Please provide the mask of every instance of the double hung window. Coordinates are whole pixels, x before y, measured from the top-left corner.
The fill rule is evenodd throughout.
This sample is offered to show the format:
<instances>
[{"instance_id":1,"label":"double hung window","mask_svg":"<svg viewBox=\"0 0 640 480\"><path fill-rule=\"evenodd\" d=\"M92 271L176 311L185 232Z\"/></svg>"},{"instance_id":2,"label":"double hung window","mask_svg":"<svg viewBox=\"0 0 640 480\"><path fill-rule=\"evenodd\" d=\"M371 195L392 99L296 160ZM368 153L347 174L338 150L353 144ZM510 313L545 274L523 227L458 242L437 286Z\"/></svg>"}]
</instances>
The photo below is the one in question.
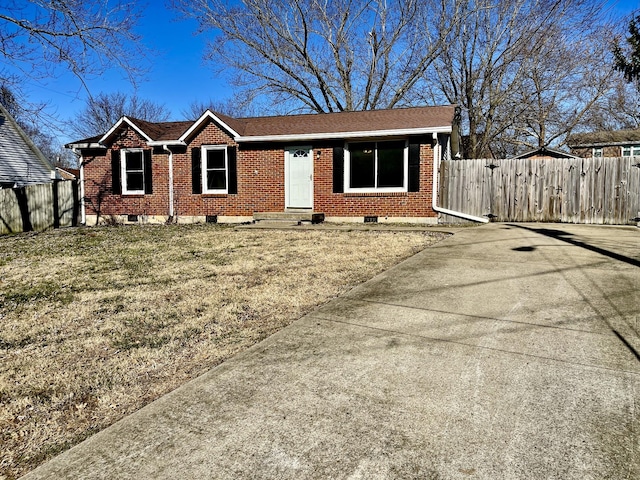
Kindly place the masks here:
<instances>
[{"instance_id":1,"label":"double hung window","mask_svg":"<svg viewBox=\"0 0 640 480\"><path fill-rule=\"evenodd\" d=\"M202 160L202 193L220 193L224 194L228 193L228 167L227 146L203 146L201 158Z\"/></svg>"},{"instance_id":2,"label":"double hung window","mask_svg":"<svg viewBox=\"0 0 640 480\"><path fill-rule=\"evenodd\" d=\"M122 194L145 194L145 174L143 149L124 149L120 151L121 157L121 170Z\"/></svg>"}]
</instances>

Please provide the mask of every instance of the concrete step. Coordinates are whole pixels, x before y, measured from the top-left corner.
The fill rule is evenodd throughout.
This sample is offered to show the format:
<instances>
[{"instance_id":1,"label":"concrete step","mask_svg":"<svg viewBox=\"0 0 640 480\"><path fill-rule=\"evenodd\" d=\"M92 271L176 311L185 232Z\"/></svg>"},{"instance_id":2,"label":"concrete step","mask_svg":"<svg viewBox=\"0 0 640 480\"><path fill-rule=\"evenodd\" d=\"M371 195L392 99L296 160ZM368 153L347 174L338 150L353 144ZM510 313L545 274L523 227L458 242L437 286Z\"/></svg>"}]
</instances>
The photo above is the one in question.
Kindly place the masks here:
<instances>
[{"instance_id":1,"label":"concrete step","mask_svg":"<svg viewBox=\"0 0 640 480\"><path fill-rule=\"evenodd\" d=\"M324 213L309 211L288 211L286 212L255 212L253 216L255 222L290 222L294 223L299 222L309 222L314 224L324 222Z\"/></svg>"}]
</instances>

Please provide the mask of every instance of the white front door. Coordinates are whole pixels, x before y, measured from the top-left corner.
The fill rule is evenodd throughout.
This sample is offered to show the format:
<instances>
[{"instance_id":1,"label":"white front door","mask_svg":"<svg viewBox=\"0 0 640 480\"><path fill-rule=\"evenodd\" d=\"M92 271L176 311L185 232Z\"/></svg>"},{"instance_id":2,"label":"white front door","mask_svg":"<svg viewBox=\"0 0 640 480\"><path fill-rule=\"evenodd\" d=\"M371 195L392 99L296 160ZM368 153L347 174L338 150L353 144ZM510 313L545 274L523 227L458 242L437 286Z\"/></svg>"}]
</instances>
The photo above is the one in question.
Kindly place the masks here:
<instances>
[{"instance_id":1,"label":"white front door","mask_svg":"<svg viewBox=\"0 0 640 480\"><path fill-rule=\"evenodd\" d=\"M285 206L288 208L313 208L313 155L311 147L292 147L285 150Z\"/></svg>"}]
</instances>

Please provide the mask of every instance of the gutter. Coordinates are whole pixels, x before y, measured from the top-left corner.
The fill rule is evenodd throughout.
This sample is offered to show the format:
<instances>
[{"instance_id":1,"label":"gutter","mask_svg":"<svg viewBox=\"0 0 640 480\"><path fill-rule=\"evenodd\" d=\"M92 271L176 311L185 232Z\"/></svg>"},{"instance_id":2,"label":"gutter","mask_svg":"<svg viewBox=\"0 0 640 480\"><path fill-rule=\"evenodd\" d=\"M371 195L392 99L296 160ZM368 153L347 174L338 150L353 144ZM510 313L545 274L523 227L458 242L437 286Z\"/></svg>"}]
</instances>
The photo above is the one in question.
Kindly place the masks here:
<instances>
[{"instance_id":1,"label":"gutter","mask_svg":"<svg viewBox=\"0 0 640 480\"><path fill-rule=\"evenodd\" d=\"M168 188L169 194L169 219L173 221L174 213L174 186L173 157L173 153L169 147L169 143L163 143L162 146L163 150L168 153L168 160L169 182Z\"/></svg>"},{"instance_id":2,"label":"gutter","mask_svg":"<svg viewBox=\"0 0 640 480\"><path fill-rule=\"evenodd\" d=\"M481 223L489 223L489 219L484 217L480 217L439 207L437 204L438 192L438 181L440 168L441 150L441 146L438 140L437 132L433 133L434 146L433 153L434 157L433 180L432 209L437 212L473 221Z\"/></svg>"},{"instance_id":3,"label":"gutter","mask_svg":"<svg viewBox=\"0 0 640 480\"><path fill-rule=\"evenodd\" d=\"M319 140L354 139L378 137L403 137L413 135L424 135L430 133L451 133L453 129L449 126L431 127L402 129L384 130L360 131L338 132L326 132L306 134L288 134L276 135L246 136L240 135L233 138L238 143L261 142L299 142Z\"/></svg>"},{"instance_id":4,"label":"gutter","mask_svg":"<svg viewBox=\"0 0 640 480\"><path fill-rule=\"evenodd\" d=\"M187 145L185 141L179 140L158 140L154 141L148 141L146 142L148 146L155 147L161 147L165 150L165 147L174 146L183 146L183 147Z\"/></svg>"},{"instance_id":5,"label":"gutter","mask_svg":"<svg viewBox=\"0 0 640 480\"><path fill-rule=\"evenodd\" d=\"M106 150L106 147L104 145L97 143L71 143L64 146L67 148L69 148L73 150L76 149L93 149Z\"/></svg>"}]
</instances>

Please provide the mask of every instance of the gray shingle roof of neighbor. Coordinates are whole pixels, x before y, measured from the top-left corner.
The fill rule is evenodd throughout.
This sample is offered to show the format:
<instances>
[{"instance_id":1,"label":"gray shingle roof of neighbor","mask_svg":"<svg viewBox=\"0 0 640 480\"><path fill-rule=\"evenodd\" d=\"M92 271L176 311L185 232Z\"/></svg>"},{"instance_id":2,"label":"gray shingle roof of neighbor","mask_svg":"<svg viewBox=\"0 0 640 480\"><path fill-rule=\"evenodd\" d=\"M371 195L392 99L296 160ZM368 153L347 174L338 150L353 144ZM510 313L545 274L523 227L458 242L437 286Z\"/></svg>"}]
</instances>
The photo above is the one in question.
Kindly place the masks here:
<instances>
[{"instance_id":1,"label":"gray shingle roof of neighbor","mask_svg":"<svg viewBox=\"0 0 640 480\"><path fill-rule=\"evenodd\" d=\"M518 159L523 159L532 157L537 156L546 156L554 158L574 158L578 159L579 157L568 152L563 151L545 147L534 149L532 149L511 158Z\"/></svg>"},{"instance_id":2,"label":"gray shingle roof of neighbor","mask_svg":"<svg viewBox=\"0 0 640 480\"><path fill-rule=\"evenodd\" d=\"M2 105L0 105L0 184L6 186L23 186L33 184L52 183L52 174L53 168L46 158L28 137Z\"/></svg>"},{"instance_id":3,"label":"gray shingle roof of neighbor","mask_svg":"<svg viewBox=\"0 0 640 480\"><path fill-rule=\"evenodd\" d=\"M587 133L572 134L567 141L568 145L572 148L581 147L602 146L611 145L620 145L640 142L640 129L625 129L627 130L606 131L602 131Z\"/></svg>"},{"instance_id":4,"label":"gray shingle roof of neighbor","mask_svg":"<svg viewBox=\"0 0 640 480\"><path fill-rule=\"evenodd\" d=\"M225 124L244 140L261 137L296 136L314 135L318 136L365 132L373 134L381 132L449 127L454 123L456 105L400 108L395 109L329 113L242 118L235 118L222 114L210 112L218 119ZM154 142L173 141L180 139L198 121L158 122L150 122L134 118L126 118ZM70 143L68 146L77 145L96 144L103 136L98 136Z\"/></svg>"}]
</instances>

